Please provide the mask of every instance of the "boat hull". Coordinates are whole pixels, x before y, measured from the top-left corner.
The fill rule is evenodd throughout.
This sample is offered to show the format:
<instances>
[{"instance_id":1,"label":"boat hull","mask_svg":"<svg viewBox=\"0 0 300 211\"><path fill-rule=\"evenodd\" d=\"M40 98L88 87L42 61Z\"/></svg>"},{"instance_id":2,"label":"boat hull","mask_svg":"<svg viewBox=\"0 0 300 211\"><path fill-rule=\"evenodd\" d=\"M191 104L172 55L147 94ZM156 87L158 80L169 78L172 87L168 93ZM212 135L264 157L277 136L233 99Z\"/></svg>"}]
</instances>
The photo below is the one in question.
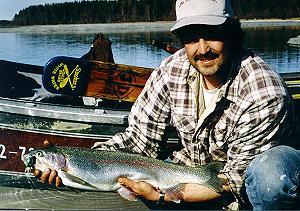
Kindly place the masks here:
<instances>
[{"instance_id":1,"label":"boat hull","mask_svg":"<svg viewBox=\"0 0 300 211\"><path fill-rule=\"evenodd\" d=\"M155 203L148 204L141 201L131 202L124 199L114 192L100 192L71 190L66 188L58 189L50 185L41 183L32 174L24 173L25 167L20 157L32 149L43 147L43 142L47 140L55 145L62 146L71 146L89 148L96 142L106 141L118 132L123 132L127 126L128 110L111 109L107 107L95 106L74 106L58 105L33 101L4 98L0 98L0 202L1 200L0 209L50 209L71 210L85 209L134 210L132 209L144 210L149 209L149 206L155 206ZM169 139L176 142L176 137Z\"/></svg>"},{"instance_id":2,"label":"boat hull","mask_svg":"<svg viewBox=\"0 0 300 211\"><path fill-rule=\"evenodd\" d=\"M51 134L34 132L20 131L12 129L5 129L1 128L0 131L0 166L1 170L16 172L24 172L25 168L23 163L21 160L21 156L35 148L43 148L43 142L47 140L51 142L52 144L60 146L73 146L87 148L91 147L96 140L92 138L87 138L77 137L62 135L55 135ZM108 136L103 136L102 138L98 137L97 141L106 141L108 138Z\"/></svg>"},{"instance_id":3,"label":"boat hull","mask_svg":"<svg viewBox=\"0 0 300 211\"><path fill-rule=\"evenodd\" d=\"M21 160L21 156L33 149L38 148L42 148L43 144L46 140L55 145L60 146L71 146L89 148L96 142L106 141L114 135L125 130L128 124L128 116L129 110L112 109L101 106L81 106L61 105L23 100L16 100L0 98L0 170L15 172L24 172L25 167ZM168 143L171 144L178 141L175 131L170 129L168 137Z\"/></svg>"}]
</instances>

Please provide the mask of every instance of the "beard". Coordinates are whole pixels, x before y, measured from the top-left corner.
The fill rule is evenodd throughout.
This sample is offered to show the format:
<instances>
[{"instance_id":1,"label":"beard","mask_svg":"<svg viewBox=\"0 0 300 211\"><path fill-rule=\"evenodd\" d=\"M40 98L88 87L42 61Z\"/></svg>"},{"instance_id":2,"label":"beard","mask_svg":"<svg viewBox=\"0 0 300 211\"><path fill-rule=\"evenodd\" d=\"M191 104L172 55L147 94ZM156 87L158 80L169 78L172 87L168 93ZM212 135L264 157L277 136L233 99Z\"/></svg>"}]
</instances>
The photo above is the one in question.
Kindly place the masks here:
<instances>
[{"instance_id":1,"label":"beard","mask_svg":"<svg viewBox=\"0 0 300 211\"><path fill-rule=\"evenodd\" d=\"M221 72L221 71L226 65L228 58L227 53L218 53L211 50L205 54L196 55L195 57L191 58L189 58L190 62L194 68L200 72L203 76L210 76L215 75Z\"/></svg>"}]
</instances>

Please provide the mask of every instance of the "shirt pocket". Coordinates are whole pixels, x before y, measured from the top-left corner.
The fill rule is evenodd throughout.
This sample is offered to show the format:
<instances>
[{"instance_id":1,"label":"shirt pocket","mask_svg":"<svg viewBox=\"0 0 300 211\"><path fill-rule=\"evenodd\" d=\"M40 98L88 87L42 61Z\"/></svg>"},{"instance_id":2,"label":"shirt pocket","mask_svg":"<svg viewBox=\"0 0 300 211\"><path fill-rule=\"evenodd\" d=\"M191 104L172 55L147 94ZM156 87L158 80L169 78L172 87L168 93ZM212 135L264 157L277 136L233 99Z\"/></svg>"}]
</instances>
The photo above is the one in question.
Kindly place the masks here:
<instances>
[{"instance_id":1,"label":"shirt pocket","mask_svg":"<svg viewBox=\"0 0 300 211\"><path fill-rule=\"evenodd\" d=\"M181 135L186 136L193 136L194 132L195 132L196 122L196 118L193 116L185 115L181 115L174 113L173 112L172 119L172 123L173 125Z\"/></svg>"}]
</instances>

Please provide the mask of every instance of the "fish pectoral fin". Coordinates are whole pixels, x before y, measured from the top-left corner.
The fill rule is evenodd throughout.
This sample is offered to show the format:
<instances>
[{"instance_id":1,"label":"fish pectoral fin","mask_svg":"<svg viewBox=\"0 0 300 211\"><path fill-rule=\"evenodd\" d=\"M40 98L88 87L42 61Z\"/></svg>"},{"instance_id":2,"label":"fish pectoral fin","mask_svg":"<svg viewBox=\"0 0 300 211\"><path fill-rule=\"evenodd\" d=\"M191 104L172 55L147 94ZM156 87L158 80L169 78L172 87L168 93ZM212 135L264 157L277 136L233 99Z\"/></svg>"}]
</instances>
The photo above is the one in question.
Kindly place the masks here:
<instances>
[{"instance_id":1,"label":"fish pectoral fin","mask_svg":"<svg viewBox=\"0 0 300 211\"><path fill-rule=\"evenodd\" d=\"M89 190L97 190L98 188L92 185L77 177L69 174L66 172L62 170L58 170L58 175L61 179L63 184L66 186L80 189Z\"/></svg>"},{"instance_id":2,"label":"fish pectoral fin","mask_svg":"<svg viewBox=\"0 0 300 211\"><path fill-rule=\"evenodd\" d=\"M181 203L180 202L183 198L183 193L185 189L186 185L185 183L180 183L182 184L179 184L175 186L169 188L165 190L165 191L173 202L177 203Z\"/></svg>"},{"instance_id":3,"label":"fish pectoral fin","mask_svg":"<svg viewBox=\"0 0 300 211\"><path fill-rule=\"evenodd\" d=\"M137 198L135 194L131 191L125 187L122 186L122 187L117 190L117 191L121 197L126 199L130 201L137 201Z\"/></svg>"}]
</instances>

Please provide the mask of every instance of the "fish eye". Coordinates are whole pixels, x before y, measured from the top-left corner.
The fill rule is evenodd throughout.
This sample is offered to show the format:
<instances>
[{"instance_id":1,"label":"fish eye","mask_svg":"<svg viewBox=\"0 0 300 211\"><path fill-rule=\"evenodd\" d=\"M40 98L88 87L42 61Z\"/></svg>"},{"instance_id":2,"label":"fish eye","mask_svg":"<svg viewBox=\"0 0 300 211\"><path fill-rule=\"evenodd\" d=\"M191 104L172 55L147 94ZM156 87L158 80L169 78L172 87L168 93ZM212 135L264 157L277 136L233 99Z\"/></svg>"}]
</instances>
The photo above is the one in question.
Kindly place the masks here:
<instances>
[{"instance_id":1,"label":"fish eye","mask_svg":"<svg viewBox=\"0 0 300 211\"><path fill-rule=\"evenodd\" d=\"M44 155L42 151L37 151L36 154L36 156L40 157L44 157L42 156Z\"/></svg>"}]
</instances>

